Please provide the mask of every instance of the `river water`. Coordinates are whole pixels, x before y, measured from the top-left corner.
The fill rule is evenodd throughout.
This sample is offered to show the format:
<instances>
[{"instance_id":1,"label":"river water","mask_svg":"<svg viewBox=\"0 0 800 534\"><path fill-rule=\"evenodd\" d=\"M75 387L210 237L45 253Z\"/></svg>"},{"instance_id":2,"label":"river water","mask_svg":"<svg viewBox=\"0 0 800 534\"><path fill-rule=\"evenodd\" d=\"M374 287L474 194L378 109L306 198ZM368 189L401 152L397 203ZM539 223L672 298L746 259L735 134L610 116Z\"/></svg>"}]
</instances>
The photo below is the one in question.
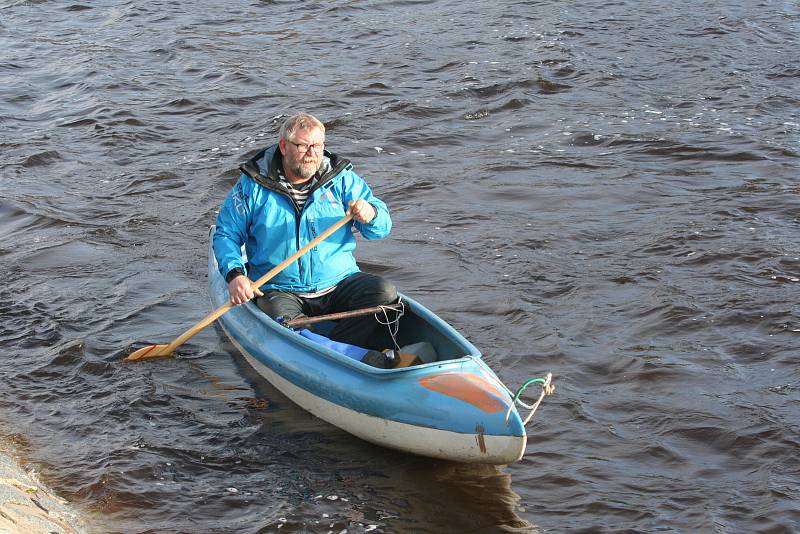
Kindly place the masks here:
<instances>
[{"instance_id":1,"label":"river water","mask_svg":"<svg viewBox=\"0 0 800 534\"><path fill-rule=\"evenodd\" d=\"M797 532L800 528L800 304L800 60L800 5L792 1L671 2L378 0L192 2L0 0L0 436L11 440L47 483L81 510L96 532L138 533L375 532ZM309 110L328 124L328 148L349 158L391 208L396 228L385 241L359 243L361 267L381 273L465 333L510 388L551 370L558 386L531 422L529 447L522 461L506 467L472 467L411 456L369 445L307 414L252 372L217 328L208 328L183 347L176 358L127 365L121 361L134 347L170 341L211 312L206 289L206 232L243 159L273 140L283 116Z\"/></svg>"}]
</instances>

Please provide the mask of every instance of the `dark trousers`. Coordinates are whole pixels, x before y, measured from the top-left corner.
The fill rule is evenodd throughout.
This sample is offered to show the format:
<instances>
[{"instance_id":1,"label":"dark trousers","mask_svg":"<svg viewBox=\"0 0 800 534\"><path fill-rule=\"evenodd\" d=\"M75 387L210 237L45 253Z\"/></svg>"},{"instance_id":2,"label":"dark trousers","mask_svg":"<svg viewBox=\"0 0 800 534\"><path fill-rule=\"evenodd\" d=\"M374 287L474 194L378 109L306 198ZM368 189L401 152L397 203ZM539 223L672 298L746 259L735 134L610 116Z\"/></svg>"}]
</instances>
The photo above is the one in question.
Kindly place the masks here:
<instances>
[{"instance_id":1,"label":"dark trousers","mask_svg":"<svg viewBox=\"0 0 800 534\"><path fill-rule=\"evenodd\" d=\"M262 297L257 297L256 304L273 319L281 318L288 320L303 316L313 316L346 311L395 303L398 299L395 287L380 276L362 272L358 272L342 280L332 292L316 298L302 298L291 292L276 290L267 290ZM370 349L381 350L386 347L375 346L373 339L376 329L383 326L378 323L373 315L368 315L340 320L328 337L334 340Z\"/></svg>"}]
</instances>

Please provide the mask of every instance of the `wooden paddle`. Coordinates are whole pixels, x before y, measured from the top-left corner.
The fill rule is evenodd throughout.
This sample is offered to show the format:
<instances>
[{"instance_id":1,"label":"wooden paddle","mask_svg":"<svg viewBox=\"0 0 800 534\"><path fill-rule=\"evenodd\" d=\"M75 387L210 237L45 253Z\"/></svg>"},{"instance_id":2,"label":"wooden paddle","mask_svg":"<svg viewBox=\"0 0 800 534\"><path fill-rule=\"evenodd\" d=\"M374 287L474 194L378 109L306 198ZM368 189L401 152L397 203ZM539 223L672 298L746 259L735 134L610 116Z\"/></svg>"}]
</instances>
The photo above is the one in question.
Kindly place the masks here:
<instances>
[{"instance_id":1,"label":"wooden paddle","mask_svg":"<svg viewBox=\"0 0 800 534\"><path fill-rule=\"evenodd\" d=\"M227 303L217 309L191 328L185 332L169 344L149 345L137 350L127 357L125 361L134 361L147 358L170 356L174 350L228 311L234 306L229 300ZM348 214L277 266L252 283L251 288L256 289L281 272L291 264L328 237L352 219L352 215Z\"/></svg>"}]
</instances>

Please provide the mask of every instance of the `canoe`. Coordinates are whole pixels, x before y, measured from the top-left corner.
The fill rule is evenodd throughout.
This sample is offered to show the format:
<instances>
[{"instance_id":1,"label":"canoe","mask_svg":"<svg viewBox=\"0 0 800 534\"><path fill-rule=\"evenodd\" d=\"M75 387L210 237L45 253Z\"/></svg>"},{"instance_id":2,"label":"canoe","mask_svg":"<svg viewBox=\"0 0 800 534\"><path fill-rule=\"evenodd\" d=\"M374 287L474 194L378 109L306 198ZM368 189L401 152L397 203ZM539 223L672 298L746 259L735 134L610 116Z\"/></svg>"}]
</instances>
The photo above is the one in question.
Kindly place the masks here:
<instances>
[{"instance_id":1,"label":"canoe","mask_svg":"<svg viewBox=\"0 0 800 534\"><path fill-rule=\"evenodd\" d=\"M218 320L223 330L251 366L270 383L299 406L323 420L369 442L410 453L453 461L505 465L519 460L525 452L527 435L513 395L483 360L478 349L438 316L406 295L401 295L405 307L396 337L400 346L426 341L435 349L436 361L401 368L383 369L370 366L313 341L273 320L251 302L233 308ZM210 250L208 269L210 296L214 307L222 306L228 299L227 284L219 272L214 255ZM325 322L315 325L315 331L324 332ZM387 330L386 347L393 344Z\"/></svg>"}]
</instances>

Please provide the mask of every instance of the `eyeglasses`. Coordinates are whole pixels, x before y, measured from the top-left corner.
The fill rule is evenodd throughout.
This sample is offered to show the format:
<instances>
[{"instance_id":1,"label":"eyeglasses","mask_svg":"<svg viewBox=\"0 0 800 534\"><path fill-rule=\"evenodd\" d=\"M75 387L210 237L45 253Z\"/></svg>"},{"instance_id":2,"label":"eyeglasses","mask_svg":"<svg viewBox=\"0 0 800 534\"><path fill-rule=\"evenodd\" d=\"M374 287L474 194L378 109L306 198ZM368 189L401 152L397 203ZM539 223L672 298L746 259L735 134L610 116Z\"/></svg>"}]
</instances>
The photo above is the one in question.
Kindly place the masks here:
<instances>
[{"instance_id":1,"label":"eyeglasses","mask_svg":"<svg viewBox=\"0 0 800 534\"><path fill-rule=\"evenodd\" d=\"M324 143L306 144L308 143L296 143L291 141L287 141L296 147L301 153L306 153L310 148L316 153L321 152L324 148Z\"/></svg>"}]
</instances>

